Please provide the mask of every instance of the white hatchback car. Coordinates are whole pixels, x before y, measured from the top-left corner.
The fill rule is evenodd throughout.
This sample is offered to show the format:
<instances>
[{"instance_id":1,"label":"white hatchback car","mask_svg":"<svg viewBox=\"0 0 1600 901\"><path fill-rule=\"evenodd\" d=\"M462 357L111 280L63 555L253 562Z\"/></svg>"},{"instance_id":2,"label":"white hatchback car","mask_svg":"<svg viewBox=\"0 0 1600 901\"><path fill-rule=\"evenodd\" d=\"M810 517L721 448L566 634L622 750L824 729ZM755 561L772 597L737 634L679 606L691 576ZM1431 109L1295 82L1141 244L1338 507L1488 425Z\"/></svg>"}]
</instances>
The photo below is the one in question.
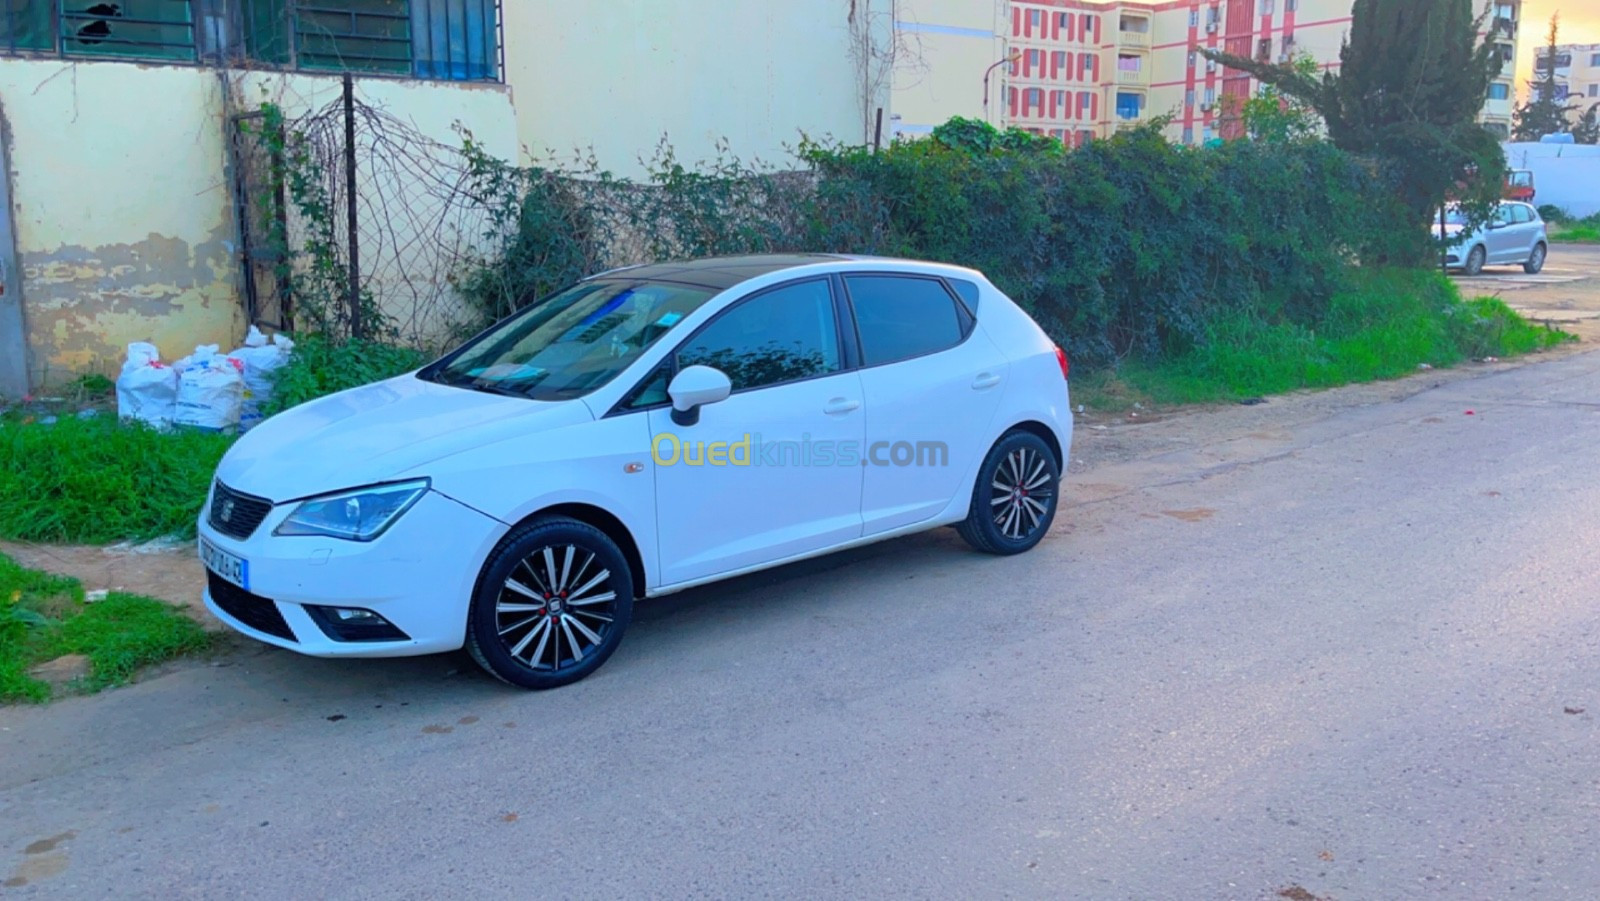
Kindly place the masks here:
<instances>
[{"instance_id":1,"label":"white hatchback car","mask_svg":"<svg viewBox=\"0 0 1600 901\"><path fill-rule=\"evenodd\" d=\"M1549 244L1546 226L1536 209L1530 204L1518 202L1503 202L1496 207L1489 221L1479 228L1468 230L1466 217L1459 209L1446 209L1443 235L1456 241L1445 249L1447 267L1475 276L1481 273L1485 265L1521 265L1528 274L1539 274L1547 260ZM1434 224L1435 238L1440 235L1439 224Z\"/></svg>"},{"instance_id":2,"label":"white hatchback car","mask_svg":"<svg viewBox=\"0 0 1600 901\"><path fill-rule=\"evenodd\" d=\"M230 627L262 641L315 656L396 657L467 648L487 671L514 685L544 689L573 682L598 669L620 642L636 600L848 547L950 524L981 551L1009 555L1034 547L1051 525L1071 434L1067 358L1026 314L977 272L952 266L858 257L797 255L724 258L636 267L595 276L515 314L418 372L320 399L275 416L241 438L222 461L200 522L199 550L208 570L207 607Z\"/></svg>"}]
</instances>

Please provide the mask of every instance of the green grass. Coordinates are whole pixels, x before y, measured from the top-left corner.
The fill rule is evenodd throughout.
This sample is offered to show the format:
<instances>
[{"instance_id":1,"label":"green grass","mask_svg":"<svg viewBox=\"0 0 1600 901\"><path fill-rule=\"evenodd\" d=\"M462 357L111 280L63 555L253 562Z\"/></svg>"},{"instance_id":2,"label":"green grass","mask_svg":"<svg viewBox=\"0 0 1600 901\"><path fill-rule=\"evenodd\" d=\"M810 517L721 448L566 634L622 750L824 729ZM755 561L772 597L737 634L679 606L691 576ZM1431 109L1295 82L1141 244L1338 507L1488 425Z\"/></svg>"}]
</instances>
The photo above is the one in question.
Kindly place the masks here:
<instances>
[{"instance_id":1,"label":"green grass","mask_svg":"<svg viewBox=\"0 0 1600 901\"><path fill-rule=\"evenodd\" d=\"M1574 339L1565 333L1529 324L1498 300L1486 297L1463 301L1452 283L1436 272L1384 269L1355 272L1349 288L1335 295L1319 330L1288 322L1271 323L1239 315L1225 315L1212 323L1206 345L1167 360L1125 362L1116 373L1092 373L1073 381L1076 401L1101 410L1126 410L1132 403L1181 404L1225 402L1307 388L1321 388L1403 376L1415 372L1421 363L1444 368L1468 359L1524 354Z\"/></svg>"},{"instance_id":2,"label":"green grass","mask_svg":"<svg viewBox=\"0 0 1600 901\"><path fill-rule=\"evenodd\" d=\"M1550 228L1548 232L1551 243L1600 243L1600 225L1586 221L1569 225Z\"/></svg>"},{"instance_id":3,"label":"green grass","mask_svg":"<svg viewBox=\"0 0 1600 901\"><path fill-rule=\"evenodd\" d=\"M52 687L27 675L30 667L66 654L83 654L90 659L90 674L74 687L91 692L127 682L140 668L208 649L213 640L196 622L173 605L135 595L112 593L101 601L86 605L82 588L78 581L26 569L0 554L0 703L50 700Z\"/></svg>"},{"instance_id":4,"label":"green grass","mask_svg":"<svg viewBox=\"0 0 1600 901\"><path fill-rule=\"evenodd\" d=\"M51 425L13 414L0 419L0 539L100 544L124 540L145 540L168 535L193 537L198 514L217 463L233 439L226 435L192 431L161 433L141 426L118 423L111 414L80 421L68 413Z\"/></svg>"}]
</instances>

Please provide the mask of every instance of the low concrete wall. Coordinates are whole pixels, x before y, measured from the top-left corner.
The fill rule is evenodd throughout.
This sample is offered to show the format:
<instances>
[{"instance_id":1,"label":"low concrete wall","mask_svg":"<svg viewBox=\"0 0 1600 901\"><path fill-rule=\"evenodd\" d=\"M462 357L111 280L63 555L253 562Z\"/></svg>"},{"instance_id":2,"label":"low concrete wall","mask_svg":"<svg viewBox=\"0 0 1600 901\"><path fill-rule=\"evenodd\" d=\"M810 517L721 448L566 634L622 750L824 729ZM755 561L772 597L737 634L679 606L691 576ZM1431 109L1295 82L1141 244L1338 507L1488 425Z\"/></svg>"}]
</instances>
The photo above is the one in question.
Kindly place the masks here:
<instances>
[{"instance_id":1,"label":"low concrete wall","mask_svg":"<svg viewBox=\"0 0 1600 901\"><path fill-rule=\"evenodd\" d=\"M1585 217L1600 212L1600 146L1586 145L1530 143L1509 143L1504 145L1508 162L1512 168L1533 170L1536 188L1536 205L1551 204L1562 208L1575 217Z\"/></svg>"}]
</instances>

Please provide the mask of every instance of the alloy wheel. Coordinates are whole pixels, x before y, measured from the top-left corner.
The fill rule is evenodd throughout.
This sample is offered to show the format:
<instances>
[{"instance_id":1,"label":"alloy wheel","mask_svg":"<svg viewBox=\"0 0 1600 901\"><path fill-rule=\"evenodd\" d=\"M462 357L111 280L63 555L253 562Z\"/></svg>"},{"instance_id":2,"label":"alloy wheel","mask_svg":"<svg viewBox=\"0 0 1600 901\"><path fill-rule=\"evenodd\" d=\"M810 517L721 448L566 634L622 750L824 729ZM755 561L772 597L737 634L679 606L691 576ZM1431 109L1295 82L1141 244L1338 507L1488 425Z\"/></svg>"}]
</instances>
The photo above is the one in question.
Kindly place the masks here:
<instances>
[{"instance_id":1,"label":"alloy wheel","mask_svg":"<svg viewBox=\"0 0 1600 901\"><path fill-rule=\"evenodd\" d=\"M994 523L1003 536L1014 541L1019 541L1031 535L1045 519L1054 495L1049 462L1038 451L1027 447L1018 447L1003 458L992 482L990 505Z\"/></svg>"},{"instance_id":2,"label":"alloy wheel","mask_svg":"<svg viewBox=\"0 0 1600 901\"><path fill-rule=\"evenodd\" d=\"M595 553L573 544L558 544L542 547L525 557L510 571L495 602L495 628L508 655L532 670L555 673L581 665L591 653L602 646L615 623L617 595L610 570L599 561Z\"/></svg>"}]
</instances>

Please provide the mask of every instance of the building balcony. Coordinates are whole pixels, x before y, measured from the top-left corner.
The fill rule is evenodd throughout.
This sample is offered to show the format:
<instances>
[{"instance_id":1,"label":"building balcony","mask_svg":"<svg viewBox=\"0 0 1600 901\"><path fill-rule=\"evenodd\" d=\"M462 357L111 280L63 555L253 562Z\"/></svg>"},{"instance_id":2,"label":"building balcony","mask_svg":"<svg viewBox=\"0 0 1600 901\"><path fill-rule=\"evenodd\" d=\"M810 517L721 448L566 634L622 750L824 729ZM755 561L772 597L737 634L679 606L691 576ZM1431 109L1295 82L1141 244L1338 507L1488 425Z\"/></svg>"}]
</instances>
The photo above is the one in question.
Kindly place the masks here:
<instances>
[{"instance_id":1,"label":"building balcony","mask_svg":"<svg viewBox=\"0 0 1600 901\"><path fill-rule=\"evenodd\" d=\"M1125 70L1119 68L1116 72L1116 81L1118 85L1147 86L1149 82L1148 70L1143 68L1136 70Z\"/></svg>"},{"instance_id":2,"label":"building balcony","mask_svg":"<svg viewBox=\"0 0 1600 901\"><path fill-rule=\"evenodd\" d=\"M1149 31L1118 31L1118 46L1143 49L1151 46L1151 37Z\"/></svg>"}]
</instances>

